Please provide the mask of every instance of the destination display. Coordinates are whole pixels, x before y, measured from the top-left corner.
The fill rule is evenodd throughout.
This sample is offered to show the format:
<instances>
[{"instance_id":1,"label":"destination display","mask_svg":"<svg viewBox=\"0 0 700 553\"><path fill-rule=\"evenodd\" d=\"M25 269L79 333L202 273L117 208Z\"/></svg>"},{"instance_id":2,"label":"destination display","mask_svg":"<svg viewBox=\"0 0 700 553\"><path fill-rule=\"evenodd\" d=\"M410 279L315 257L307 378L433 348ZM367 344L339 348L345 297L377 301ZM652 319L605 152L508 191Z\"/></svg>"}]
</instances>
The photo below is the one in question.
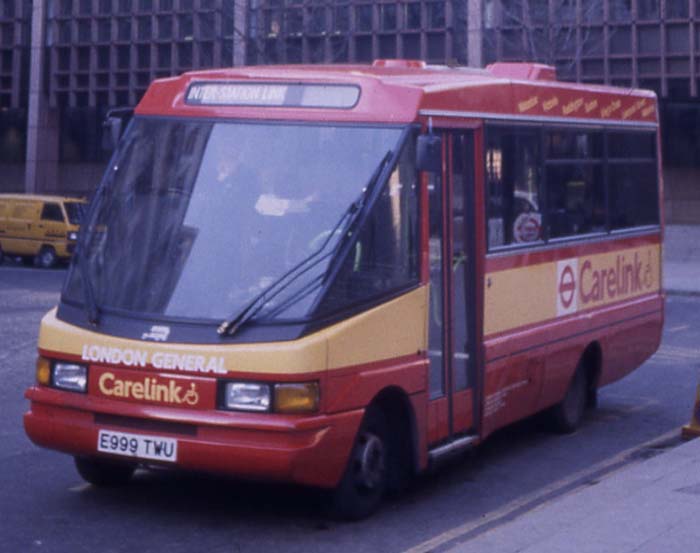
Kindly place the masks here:
<instances>
[{"instance_id":1,"label":"destination display","mask_svg":"<svg viewBox=\"0 0 700 553\"><path fill-rule=\"evenodd\" d=\"M190 105L213 106L239 106L350 109L356 105L360 95L360 87L353 85L304 84L295 83L283 84L279 83L221 82L195 82L188 87L185 102Z\"/></svg>"}]
</instances>

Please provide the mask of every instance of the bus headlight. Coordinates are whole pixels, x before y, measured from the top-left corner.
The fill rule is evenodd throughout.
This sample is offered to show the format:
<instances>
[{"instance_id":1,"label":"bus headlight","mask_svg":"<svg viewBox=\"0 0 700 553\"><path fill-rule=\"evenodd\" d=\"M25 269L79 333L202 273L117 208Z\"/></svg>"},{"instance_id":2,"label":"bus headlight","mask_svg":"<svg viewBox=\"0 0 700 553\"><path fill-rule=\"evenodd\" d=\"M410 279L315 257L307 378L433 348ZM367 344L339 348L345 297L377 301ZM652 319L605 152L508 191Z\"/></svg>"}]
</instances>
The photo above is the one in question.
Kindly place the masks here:
<instances>
[{"instance_id":1,"label":"bus headlight","mask_svg":"<svg viewBox=\"0 0 700 553\"><path fill-rule=\"evenodd\" d=\"M271 392L269 384L245 382L226 382L224 388L223 407L227 409L262 412L269 411L271 402Z\"/></svg>"},{"instance_id":2,"label":"bus headlight","mask_svg":"<svg viewBox=\"0 0 700 553\"><path fill-rule=\"evenodd\" d=\"M319 403L319 387L317 382L308 382L306 383L288 383L276 384L274 390L274 411L281 413L308 413L317 411Z\"/></svg>"},{"instance_id":3,"label":"bus headlight","mask_svg":"<svg viewBox=\"0 0 700 553\"><path fill-rule=\"evenodd\" d=\"M79 392L85 392L87 384L87 367L83 365L73 363L55 362L53 369L53 376L52 383L54 387L65 390Z\"/></svg>"},{"instance_id":4,"label":"bus headlight","mask_svg":"<svg viewBox=\"0 0 700 553\"><path fill-rule=\"evenodd\" d=\"M75 231L71 231L67 233L67 239L70 241L77 241L78 237L78 233Z\"/></svg>"},{"instance_id":5,"label":"bus headlight","mask_svg":"<svg viewBox=\"0 0 700 553\"><path fill-rule=\"evenodd\" d=\"M288 383L277 383L271 384L265 383L225 381L220 382L219 407L223 409L245 411L282 413L287 414L311 413L318 411L320 394L318 382Z\"/></svg>"}]
</instances>

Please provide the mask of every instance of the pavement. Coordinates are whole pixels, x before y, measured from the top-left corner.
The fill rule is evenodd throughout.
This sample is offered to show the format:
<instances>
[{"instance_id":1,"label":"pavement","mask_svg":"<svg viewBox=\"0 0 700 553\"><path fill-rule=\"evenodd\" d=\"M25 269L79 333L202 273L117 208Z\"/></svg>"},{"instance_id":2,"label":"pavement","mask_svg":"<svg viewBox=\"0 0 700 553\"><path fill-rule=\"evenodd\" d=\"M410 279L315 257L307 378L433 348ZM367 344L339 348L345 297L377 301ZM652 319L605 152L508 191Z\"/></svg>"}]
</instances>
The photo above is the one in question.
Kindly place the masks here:
<instances>
[{"instance_id":1,"label":"pavement","mask_svg":"<svg viewBox=\"0 0 700 553\"><path fill-rule=\"evenodd\" d=\"M626 464L599 480L592 480L568 493L527 511L460 543L451 543L450 553L680 553L700 551L700 439L693 439L649 458ZM666 226L664 255L664 284L667 294L685 294L700 295L700 225ZM693 413L688 413L689 422Z\"/></svg>"}]
</instances>

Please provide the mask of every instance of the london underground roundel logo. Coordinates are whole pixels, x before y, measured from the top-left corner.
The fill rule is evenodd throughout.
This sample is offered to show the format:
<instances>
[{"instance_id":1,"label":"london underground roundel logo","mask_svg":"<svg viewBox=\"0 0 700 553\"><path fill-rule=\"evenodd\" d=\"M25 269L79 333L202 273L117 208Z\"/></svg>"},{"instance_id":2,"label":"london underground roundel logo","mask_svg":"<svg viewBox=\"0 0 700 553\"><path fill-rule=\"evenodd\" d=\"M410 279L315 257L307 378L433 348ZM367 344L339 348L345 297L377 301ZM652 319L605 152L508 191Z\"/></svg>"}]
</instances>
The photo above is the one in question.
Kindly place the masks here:
<instances>
[{"instance_id":1,"label":"london underground roundel logo","mask_svg":"<svg viewBox=\"0 0 700 553\"><path fill-rule=\"evenodd\" d=\"M576 287L575 276L571 266L567 265L562 271L559 282L559 292L561 303L564 308L569 308L573 301L575 295Z\"/></svg>"},{"instance_id":2,"label":"london underground roundel logo","mask_svg":"<svg viewBox=\"0 0 700 553\"><path fill-rule=\"evenodd\" d=\"M563 315L572 313L577 310L577 286L578 258L573 258L557 262L557 288L556 293L557 315Z\"/></svg>"}]
</instances>

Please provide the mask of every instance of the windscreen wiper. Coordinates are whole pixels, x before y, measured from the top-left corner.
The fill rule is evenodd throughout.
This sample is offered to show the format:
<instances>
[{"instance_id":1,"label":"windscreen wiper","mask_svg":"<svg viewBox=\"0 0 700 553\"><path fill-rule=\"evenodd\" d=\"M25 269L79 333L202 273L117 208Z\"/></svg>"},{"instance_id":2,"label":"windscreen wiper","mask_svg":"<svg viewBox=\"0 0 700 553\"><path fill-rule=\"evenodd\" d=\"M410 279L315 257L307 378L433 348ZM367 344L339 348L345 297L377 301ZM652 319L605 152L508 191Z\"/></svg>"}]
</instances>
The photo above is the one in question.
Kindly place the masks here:
<instances>
[{"instance_id":1,"label":"windscreen wiper","mask_svg":"<svg viewBox=\"0 0 700 553\"><path fill-rule=\"evenodd\" d=\"M254 317L272 300L288 288L292 283L327 259L336 255L347 238L353 234L354 228L385 167L394 154L389 150L382 159L357 199L351 203L318 249L307 257L303 259L252 299L248 304L232 317L223 321L216 330L220 336L232 336L244 325ZM321 277L317 277L308 285L303 287L293 296L284 302L284 308L307 295L320 284ZM342 236L329 252L323 253L339 231Z\"/></svg>"}]
</instances>

